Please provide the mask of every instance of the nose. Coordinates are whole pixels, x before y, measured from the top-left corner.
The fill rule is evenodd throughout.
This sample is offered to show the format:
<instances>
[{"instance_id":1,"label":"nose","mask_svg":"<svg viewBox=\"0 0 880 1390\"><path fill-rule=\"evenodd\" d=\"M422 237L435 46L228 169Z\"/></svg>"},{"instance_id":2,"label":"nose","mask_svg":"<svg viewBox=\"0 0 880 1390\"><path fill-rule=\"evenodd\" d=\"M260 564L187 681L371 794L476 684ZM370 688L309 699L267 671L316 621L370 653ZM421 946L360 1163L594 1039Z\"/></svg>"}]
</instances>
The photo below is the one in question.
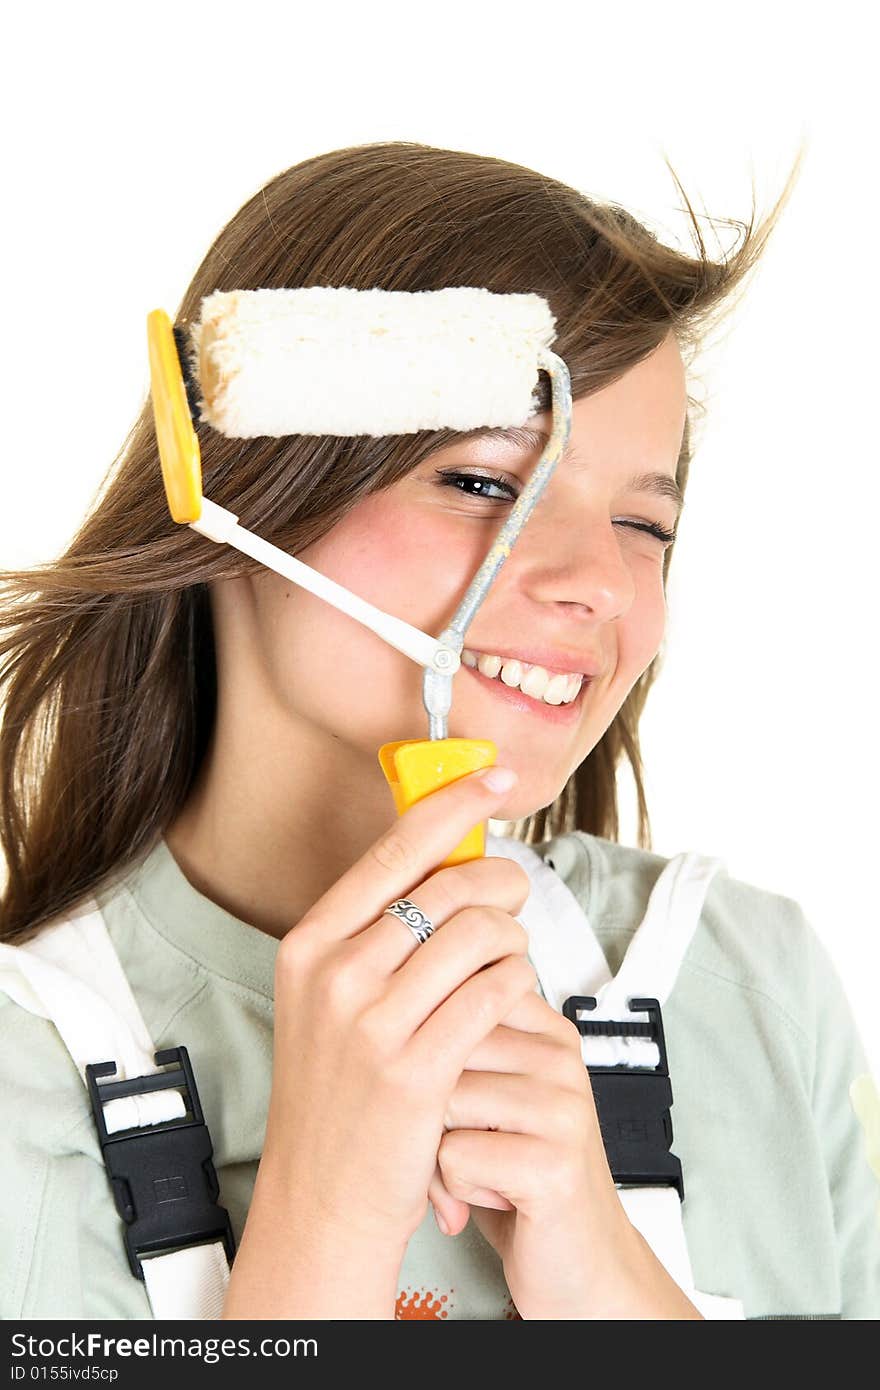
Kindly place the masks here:
<instances>
[{"instance_id":1,"label":"nose","mask_svg":"<svg viewBox=\"0 0 880 1390\"><path fill-rule=\"evenodd\" d=\"M576 517L548 511L539 519L540 507L536 507L517 543L522 581L535 601L563 603L605 622L623 617L634 602L636 590L633 575L624 555L614 525L609 517L589 516L580 508Z\"/></svg>"}]
</instances>

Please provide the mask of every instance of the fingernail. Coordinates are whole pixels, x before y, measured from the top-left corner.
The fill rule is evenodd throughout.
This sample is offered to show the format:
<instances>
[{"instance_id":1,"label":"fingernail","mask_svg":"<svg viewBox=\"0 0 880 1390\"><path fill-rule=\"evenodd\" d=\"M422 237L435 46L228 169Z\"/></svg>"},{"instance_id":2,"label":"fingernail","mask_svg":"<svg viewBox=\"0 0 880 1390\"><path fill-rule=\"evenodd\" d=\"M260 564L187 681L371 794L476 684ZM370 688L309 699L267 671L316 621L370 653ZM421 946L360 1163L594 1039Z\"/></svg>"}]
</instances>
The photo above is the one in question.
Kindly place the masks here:
<instances>
[{"instance_id":1,"label":"fingernail","mask_svg":"<svg viewBox=\"0 0 880 1390\"><path fill-rule=\"evenodd\" d=\"M508 790L514 786L519 780L517 771L506 767L494 766L482 772L482 778L484 782L492 791L500 793Z\"/></svg>"},{"instance_id":2,"label":"fingernail","mask_svg":"<svg viewBox=\"0 0 880 1390\"><path fill-rule=\"evenodd\" d=\"M444 1237L449 1235L449 1228L445 1220L435 1207L434 1212L437 1225Z\"/></svg>"}]
</instances>

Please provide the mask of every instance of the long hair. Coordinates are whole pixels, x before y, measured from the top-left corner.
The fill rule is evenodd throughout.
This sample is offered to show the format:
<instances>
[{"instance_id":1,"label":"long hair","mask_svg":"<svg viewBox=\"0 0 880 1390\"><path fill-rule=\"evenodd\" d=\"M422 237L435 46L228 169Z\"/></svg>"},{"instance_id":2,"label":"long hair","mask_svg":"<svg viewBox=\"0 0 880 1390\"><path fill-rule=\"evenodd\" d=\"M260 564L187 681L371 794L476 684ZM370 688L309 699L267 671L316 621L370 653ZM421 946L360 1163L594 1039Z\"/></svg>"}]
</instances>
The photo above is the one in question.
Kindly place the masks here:
<instances>
[{"instance_id":1,"label":"long hair","mask_svg":"<svg viewBox=\"0 0 880 1390\"><path fill-rule=\"evenodd\" d=\"M159 462L149 397L65 553L48 565L0 574L0 844L8 875L0 905L0 941L21 942L147 850L179 812L196 777L215 719L217 686L209 585L253 569L254 561L169 520ZM750 221L712 220L739 231L739 246L712 260L679 178L666 162L687 209L695 254L671 248L621 206L597 201L536 171L498 159L407 142L381 142L326 152L281 172L250 198L222 229L192 279L174 319L183 331L199 318L201 299L215 290L324 286L420 291L477 285L495 292L533 292L547 298L558 328L553 348L568 365L574 399L599 391L644 358L673 330L689 369L708 333L732 308L795 184L800 154L773 209L757 224L754 191ZM294 554L320 538L352 507L461 436L450 430L386 437L289 436L231 440L198 423L206 496L240 516L241 524ZM628 759L637 789L639 845L650 848L650 826L642 778L638 725L661 654L631 689L615 719L552 804L513 824L512 835L530 844L575 827L613 840L618 837L617 770ZM697 402L691 394L676 480L686 488ZM543 409L549 408L549 380L542 372Z\"/></svg>"}]
</instances>

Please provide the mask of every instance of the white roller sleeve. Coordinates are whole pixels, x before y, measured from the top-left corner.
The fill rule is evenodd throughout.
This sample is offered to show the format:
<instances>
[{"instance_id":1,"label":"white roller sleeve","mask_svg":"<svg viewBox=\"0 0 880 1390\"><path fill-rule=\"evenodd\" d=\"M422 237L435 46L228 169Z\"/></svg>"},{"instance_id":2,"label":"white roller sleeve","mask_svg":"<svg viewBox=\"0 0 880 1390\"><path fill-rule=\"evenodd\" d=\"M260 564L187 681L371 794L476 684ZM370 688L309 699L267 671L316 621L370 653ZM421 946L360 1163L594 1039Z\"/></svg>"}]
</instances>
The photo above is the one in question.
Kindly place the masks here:
<instances>
[{"instance_id":1,"label":"white roller sleeve","mask_svg":"<svg viewBox=\"0 0 880 1390\"><path fill-rule=\"evenodd\" d=\"M460 430L521 424L537 410L538 353L555 339L555 319L545 298L535 294L495 294L484 288L458 287L419 292L308 286L300 289L263 289L212 293L202 300L200 321L191 328L192 364L201 388L200 419L228 437L304 435L380 436L444 428Z\"/></svg>"}]
</instances>

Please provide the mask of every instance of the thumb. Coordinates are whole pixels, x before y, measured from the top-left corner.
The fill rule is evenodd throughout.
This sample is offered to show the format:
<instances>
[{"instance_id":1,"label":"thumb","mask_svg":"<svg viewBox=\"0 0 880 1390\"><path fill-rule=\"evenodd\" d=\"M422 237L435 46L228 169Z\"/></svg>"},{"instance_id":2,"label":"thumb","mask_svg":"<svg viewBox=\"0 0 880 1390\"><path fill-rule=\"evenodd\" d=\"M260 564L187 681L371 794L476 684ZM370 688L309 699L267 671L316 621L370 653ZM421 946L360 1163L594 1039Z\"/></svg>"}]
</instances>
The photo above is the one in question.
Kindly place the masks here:
<instances>
[{"instance_id":1,"label":"thumb","mask_svg":"<svg viewBox=\"0 0 880 1390\"><path fill-rule=\"evenodd\" d=\"M452 1196L448 1191L441 1176L438 1164L430 1182L427 1195L433 1207L438 1226L443 1234L457 1235L467 1226L471 1207L465 1202ZM444 1231L441 1221L445 1222L446 1230Z\"/></svg>"}]
</instances>

